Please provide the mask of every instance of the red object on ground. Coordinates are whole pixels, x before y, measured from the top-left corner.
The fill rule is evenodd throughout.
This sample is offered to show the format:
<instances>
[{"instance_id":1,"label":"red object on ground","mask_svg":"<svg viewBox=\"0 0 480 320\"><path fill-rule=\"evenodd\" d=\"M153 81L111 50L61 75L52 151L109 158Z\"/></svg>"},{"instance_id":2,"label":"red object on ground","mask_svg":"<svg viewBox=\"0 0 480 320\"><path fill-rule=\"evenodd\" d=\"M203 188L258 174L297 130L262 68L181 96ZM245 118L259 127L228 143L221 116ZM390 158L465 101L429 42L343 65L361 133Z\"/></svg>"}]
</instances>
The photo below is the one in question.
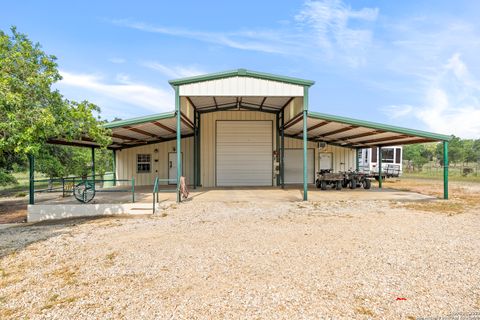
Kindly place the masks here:
<instances>
[{"instance_id":1,"label":"red object on ground","mask_svg":"<svg viewBox=\"0 0 480 320\"><path fill-rule=\"evenodd\" d=\"M402 297L398 297L397 296L396 301L406 301L407 299Z\"/></svg>"}]
</instances>

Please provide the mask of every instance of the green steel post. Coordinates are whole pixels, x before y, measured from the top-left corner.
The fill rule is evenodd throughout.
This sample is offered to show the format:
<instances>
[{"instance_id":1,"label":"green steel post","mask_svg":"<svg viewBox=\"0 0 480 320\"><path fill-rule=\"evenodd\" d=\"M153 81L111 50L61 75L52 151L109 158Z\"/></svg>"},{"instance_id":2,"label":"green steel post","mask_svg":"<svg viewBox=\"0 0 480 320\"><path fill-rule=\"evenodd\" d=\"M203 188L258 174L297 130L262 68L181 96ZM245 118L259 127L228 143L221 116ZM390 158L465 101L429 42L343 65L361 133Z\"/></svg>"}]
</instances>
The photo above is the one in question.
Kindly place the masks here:
<instances>
[{"instance_id":1,"label":"green steel post","mask_svg":"<svg viewBox=\"0 0 480 320\"><path fill-rule=\"evenodd\" d=\"M444 141L443 143L444 163L444 199L447 200L448 200L449 195L448 188L448 176L449 166L448 147L448 141Z\"/></svg>"},{"instance_id":2,"label":"green steel post","mask_svg":"<svg viewBox=\"0 0 480 320\"><path fill-rule=\"evenodd\" d=\"M113 171L112 169L113 173L113 186L116 186L116 150L114 150L116 149L112 150L113 156L112 154L113 162Z\"/></svg>"},{"instance_id":3,"label":"green steel post","mask_svg":"<svg viewBox=\"0 0 480 320\"><path fill-rule=\"evenodd\" d=\"M359 171L359 151L360 151L357 147L356 149L356 170Z\"/></svg>"},{"instance_id":4,"label":"green steel post","mask_svg":"<svg viewBox=\"0 0 480 320\"><path fill-rule=\"evenodd\" d=\"M132 178L132 185L131 189L132 193L132 203L135 203L135 180L133 176Z\"/></svg>"},{"instance_id":5,"label":"green steel post","mask_svg":"<svg viewBox=\"0 0 480 320\"><path fill-rule=\"evenodd\" d=\"M92 169L92 176L93 188L95 191L95 149L93 146L91 149L91 153Z\"/></svg>"},{"instance_id":6,"label":"green steel post","mask_svg":"<svg viewBox=\"0 0 480 320\"><path fill-rule=\"evenodd\" d=\"M304 191L303 198L304 201L308 200L308 189L307 180L308 182L307 173L308 164L307 155L307 127L308 105L308 87L304 86L303 109L303 187Z\"/></svg>"},{"instance_id":7,"label":"green steel post","mask_svg":"<svg viewBox=\"0 0 480 320\"><path fill-rule=\"evenodd\" d=\"M180 179L182 170L181 155L181 112L180 103L179 90L178 86L175 86L175 97L176 123L176 142L177 164L177 203L181 202L180 187Z\"/></svg>"},{"instance_id":8,"label":"green steel post","mask_svg":"<svg viewBox=\"0 0 480 320\"><path fill-rule=\"evenodd\" d=\"M199 112L197 117L198 125L198 131L197 138L198 142L197 155L197 182L198 186L201 186L201 115Z\"/></svg>"},{"instance_id":9,"label":"green steel post","mask_svg":"<svg viewBox=\"0 0 480 320\"><path fill-rule=\"evenodd\" d=\"M383 163L382 156L382 148L380 145L378 148L378 161L377 166L378 164L379 180L379 187L381 190L382 186L382 161Z\"/></svg>"},{"instance_id":10,"label":"green steel post","mask_svg":"<svg viewBox=\"0 0 480 320\"><path fill-rule=\"evenodd\" d=\"M29 204L33 205L35 202L34 189L34 171L35 167L34 162L34 156L32 155L28 155L29 163Z\"/></svg>"},{"instance_id":11,"label":"green steel post","mask_svg":"<svg viewBox=\"0 0 480 320\"><path fill-rule=\"evenodd\" d=\"M276 116L276 156L275 161L276 163L278 159L279 160L280 156L280 149L279 145L280 141L279 132L279 123L280 125L279 113L277 113ZM276 174L276 185L279 186L280 182L280 175L278 174ZM279 164L280 161L278 161Z\"/></svg>"},{"instance_id":12,"label":"green steel post","mask_svg":"<svg viewBox=\"0 0 480 320\"><path fill-rule=\"evenodd\" d=\"M194 113L194 154L193 161L194 177L193 186L195 190L197 186L197 132L197 114L195 110Z\"/></svg>"},{"instance_id":13,"label":"green steel post","mask_svg":"<svg viewBox=\"0 0 480 320\"><path fill-rule=\"evenodd\" d=\"M281 180L282 188L286 187L285 186L284 180L285 182L284 175L284 150L285 152L284 143L284 125L285 123L284 118L285 114L284 110L282 110L281 127L281 139L280 164L281 176Z\"/></svg>"}]
</instances>

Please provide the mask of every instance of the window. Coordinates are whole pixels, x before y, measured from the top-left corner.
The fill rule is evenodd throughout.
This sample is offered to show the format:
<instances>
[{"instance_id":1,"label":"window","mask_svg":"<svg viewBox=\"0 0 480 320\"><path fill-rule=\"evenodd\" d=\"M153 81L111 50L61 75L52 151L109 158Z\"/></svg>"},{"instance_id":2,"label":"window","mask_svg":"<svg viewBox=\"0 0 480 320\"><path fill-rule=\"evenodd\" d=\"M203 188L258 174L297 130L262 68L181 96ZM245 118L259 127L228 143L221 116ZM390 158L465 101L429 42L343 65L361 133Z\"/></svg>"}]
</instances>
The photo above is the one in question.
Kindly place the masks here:
<instances>
[{"instance_id":1,"label":"window","mask_svg":"<svg viewBox=\"0 0 480 320\"><path fill-rule=\"evenodd\" d=\"M137 173L150 173L151 169L151 155L149 154L137 154Z\"/></svg>"},{"instance_id":2,"label":"window","mask_svg":"<svg viewBox=\"0 0 480 320\"><path fill-rule=\"evenodd\" d=\"M385 163L394 163L394 148L384 148L386 149L382 149L382 162Z\"/></svg>"}]
</instances>

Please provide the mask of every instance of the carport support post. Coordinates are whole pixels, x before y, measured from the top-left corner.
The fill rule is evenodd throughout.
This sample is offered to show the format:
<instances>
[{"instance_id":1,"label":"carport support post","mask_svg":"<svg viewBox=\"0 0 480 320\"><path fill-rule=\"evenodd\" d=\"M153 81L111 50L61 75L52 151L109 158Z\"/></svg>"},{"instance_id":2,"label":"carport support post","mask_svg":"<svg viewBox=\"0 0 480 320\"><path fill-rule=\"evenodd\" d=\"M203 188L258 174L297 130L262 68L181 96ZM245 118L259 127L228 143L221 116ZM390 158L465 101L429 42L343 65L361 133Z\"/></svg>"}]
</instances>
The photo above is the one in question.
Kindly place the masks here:
<instances>
[{"instance_id":1,"label":"carport support post","mask_svg":"<svg viewBox=\"0 0 480 320\"><path fill-rule=\"evenodd\" d=\"M95 149L93 146L91 149L91 153L92 169L92 175L93 189L95 189Z\"/></svg>"},{"instance_id":2,"label":"carport support post","mask_svg":"<svg viewBox=\"0 0 480 320\"><path fill-rule=\"evenodd\" d=\"M355 149L356 153L356 171L359 171L359 151L361 151L357 148Z\"/></svg>"},{"instance_id":3,"label":"carport support post","mask_svg":"<svg viewBox=\"0 0 480 320\"><path fill-rule=\"evenodd\" d=\"M279 111L276 115L276 156L274 160L275 163L280 157L280 140L279 138L280 134L279 130L280 124L280 113ZM280 174L276 175L276 185L278 186L280 183ZM276 168L274 168L274 169L276 173Z\"/></svg>"},{"instance_id":4,"label":"carport support post","mask_svg":"<svg viewBox=\"0 0 480 320\"><path fill-rule=\"evenodd\" d=\"M379 182L379 187L381 190L382 186L382 152L382 148L380 145L378 148L378 164Z\"/></svg>"},{"instance_id":5,"label":"carport support post","mask_svg":"<svg viewBox=\"0 0 480 320\"><path fill-rule=\"evenodd\" d=\"M112 160L113 182L113 186L116 186L116 151L114 148L112 151Z\"/></svg>"},{"instance_id":6,"label":"carport support post","mask_svg":"<svg viewBox=\"0 0 480 320\"><path fill-rule=\"evenodd\" d=\"M197 113L198 112L194 111L194 153L193 162L194 175L193 188L196 189L197 185L197 151L198 145L197 147L198 140L197 121Z\"/></svg>"},{"instance_id":7,"label":"carport support post","mask_svg":"<svg viewBox=\"0 0 480 320\"><path fill-rule=\"evenodd\" d=\"M307 176L308 165L307 158L307 127L308 105L308 87L304 86L303 109L303 187L304 191L303 196L303 200L306 201L308 200L308 188L307 181L308 183Z\"/></svg>"},{"instance_id":8,"label":"carport support post","mask_svg":"<svg viewBox=\"0 0 480 320\"><path fill-rule=\"evenodd\" d=\"M284 171L284 149L285 151L284 144L284 126L285 122L284 119L285 115L285 112L286 111L282 110L281 121L281 141L280 160L281 180L282 190L285 186Z\"/></svg>"},{"instance_id":9,"label":"carport support post","mask_svg":"<svg viewBox=\"0 0 480 320\"><path fill-rule=\"evenodd\" d=\"M178 86L175 86L175 98L176 124L176 142L177 164L177 203L181 202L180 187L180 179L182 170L181 153L181 116L179 90Z\"/></svg>"},{"instance_id":10,"label":"carport support post","mask_svg":"<svg viewBox=\"0 0 480 320\"><path fill-rule=\"evenodd\" d=\"M29 204L33 205L35 201L34 198L34 156L30 154L28 155L29 163Z\"/></svg>"},{"instance_id":11,"label":"carport support post","mask_svg":"<svg viewBox=\"0 0 480 320\"><path fill-rule=\"evenodd\" d=\"M449 195L448 192L448 172L449 168L448 149L448 141L444 141L443 144L444 162L443 160L444 170L444 199L447 200L448 200Z\"/></svg>"}]
</instances>

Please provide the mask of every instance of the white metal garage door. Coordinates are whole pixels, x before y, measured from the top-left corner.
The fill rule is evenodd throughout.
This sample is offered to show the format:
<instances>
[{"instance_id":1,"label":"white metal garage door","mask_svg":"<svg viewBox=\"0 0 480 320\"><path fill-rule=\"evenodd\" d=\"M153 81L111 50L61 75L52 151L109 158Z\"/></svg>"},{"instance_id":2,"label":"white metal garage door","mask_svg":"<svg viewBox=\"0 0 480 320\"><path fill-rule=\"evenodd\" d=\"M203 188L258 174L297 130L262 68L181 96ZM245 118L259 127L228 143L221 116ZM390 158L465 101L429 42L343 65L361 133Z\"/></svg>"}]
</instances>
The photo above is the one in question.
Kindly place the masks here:
<instances>
[{"instance_id":1,"label":"white metal garage door","mask_svg":"<svg viewBox=\"0 0 480 320\"><path fill-rule=\"evenodd\" d=\"M273 172L273 161L272 154L273 150L272 133L272 121L216 121L216 186L271 186L273 182L272 176Z\"/></svg>"},{"instance_id":2,"label":"white metal garage door","mask_svg":"<svg viewBox=\"0 0 480 320\"><path fill-rule=\"evenodd\" d=\"M284 160L285 166L285 183L290 184L294 184L303 183L303 149L285 149L285 156ZM308 183L314 183L314 170L315 164L314 153L314 149L307 149L307 163L308 169L307 171Z\"/></svg>"}]
</instances>

